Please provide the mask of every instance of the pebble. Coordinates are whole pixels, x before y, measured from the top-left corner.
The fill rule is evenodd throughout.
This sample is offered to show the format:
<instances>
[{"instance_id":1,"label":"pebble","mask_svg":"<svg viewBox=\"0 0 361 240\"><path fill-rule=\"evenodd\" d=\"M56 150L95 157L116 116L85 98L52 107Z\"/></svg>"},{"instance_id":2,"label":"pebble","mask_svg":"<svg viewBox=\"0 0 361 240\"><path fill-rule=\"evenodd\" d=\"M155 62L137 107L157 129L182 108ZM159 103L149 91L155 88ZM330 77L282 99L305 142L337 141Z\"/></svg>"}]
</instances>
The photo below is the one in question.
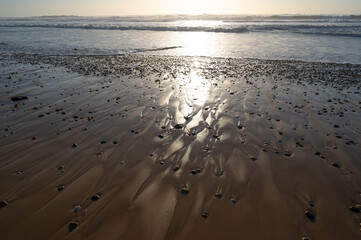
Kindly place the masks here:
<instances>
[{"instance_id":1,"label":"pebble","mask_svg":"<svg viewBox=\"0 0 361 240\"><path fill-rule=\"evenodd\" d=\"M158 138L163 139L165 137L162 135L158 135Z\"/></svg>"},{"instance_id":2,"label":"pebble","mask_svg":"<svg viewBox=\"0 0 361 240\"><path fill-rule=\"evenodd\" d=\"M332 166L336 168L340 168L341 167L338 163L334 162L330 164L332 165Z\"/></svg>"},{"instance_id":3,"label":"pebble","mask_svg":"<svg viewBox=\"0 0 361 240\"><path fill-rule=\"evenodd\" d=\"M202 213L202 215L201 216L206 219L207 217L208 219L208 213L204 213L206 212Z\"/></svg>"},{"instance_id":4,"label":"pebble","mask_svg":"<svg viewBox=\"0 0 361 240\"><path fill-rule=\"evenodd\" d=\"M357 206L352 206L349 208L352 212L356 213L360 213L360 211L361 205L355 205Z\"/></svg>"},{"instance_id":5,"label":"pebble","mask_svg":"<svg viewBox=\"0 0 361 240\"><path fill-rule=\"evenodd\" d=\"M79 145L75 143L73 145L72 143L72 148L75 148Z\"/></svg>"},{"instance_id":6,"label":"pebble","mask_svg":"<svg viewBox=\"0 0 361 240\"><path fill-rule=\"evenodd\" d=\"M190 191L186 188L182 188L181 191L181 192L183 195L187 195L189 192Z\"/></svg>"},{"instance_id":7,"label":"pebble","mask_svg":"<svg viewBox=\"0 0 361 240\"><path fill-rule=\"evenodd\" d=\"M93 201L97 201L100 197L100 195L98 194L94 195L91 197L92 202Z\"/></svg>"},{"instance_id":8,"label":"pebble","mask_svg":"<svg viewBox=\"0 0 361 240\"><path fill-rule=\"evenodd\" d=\"M74 208L74 212L76 213L80 211L81 207L80 205L76 205Z\"/></svg>"},{"instance_id":9,"label":"pebble","mask_svg":"<svg viewBox=\"0 0 361 240\"><path fill-rule=\"evenodd\" d=\"M252 161L256 161L258 159L256 157L252 157L250 158Z\"/></svg>"},{"instance_id":10,"label":"pebble","mask_svg":"<svg viewBox=\"0 0 361 240\"><path fill-rule=\"evenodd\" d=\"M221 193L217 193L216 192L215 197L221 199L223 195Z\"/></svg>"},{"instance_id":11,"label":"pebble","mask_svg":"<svg viewBox=\"0 0 361 240\"><path fill-rule=\"evenodd\" d=\"M307 237L303 237L302 240L313 240L311 238Z\"/></svg>"},{"instance_id":12,"label":"pebble","mask_svg":"<svg viewBox=\"0 0 361 240\"><path fill-rule=\"evenodd\" d=\"M179 170L179 167L174 167L173 171L176 172Z\"/></svg>"},{"instance_id":13,"label":"pebble","mask_svg":"<svg viewBox=\"0 0 361 240\"><path fill-rule=\"evenodd\" d=\"M78 222L74 221L73 221L69 223L68 227L68 231L71 232L76 228L78 228L76 227L80 224Z\"/></svg>"},{"instance_id":14,"label":"pebble","mask_svg":"<svg viewBox=\"0 0 361 240\"><path fill-rule=\"evenodd\" d=\"M233 204L237 203L237 200L233 198L232 197L231 201Z\"/></svg>"},{"instance_id":15,"label":"pebble","mask_svg":"<svg viewBox=\"0 0 361 240\"><path fill-rule=\"evenodd\" d=\"M124 165L125 164L124 161L120 161L119 163L120 165Z\"/></svg>"},{"instance_id":16,"label":"pebble","mask_svg":"<svg viewBox=\"0 0 361 240\"><path fill-rule=\"evenodd\" d=\"M59 185L61 186L58 186L57 190L60 191L64 190L65 188L65 186L63 185Z\"/></svg>"},{"instance_id":17,"label":"pebble","mask_svg":"<svg viewBox=\"0 0 361 240\"><path fill-rule=\"evenodd\" d=\"M26 100L29 98L26 96L13 96L15 97L11 97L11 100L15 102L16 101Z\"/></svg>"},{"instance_id":18,"label":"pebble","mask_svg":"<svg viewBox=\"0 0 361 240\"><path fill-rule=\"evenodd\" d=\"M0 208L2 208L8 205L8 202L5 200L1 200L0 203Z\"/></svg>"},{"instance_id":19,"label":"pebble","mask_svg":"<svg viewBox=\"0 0 361 240\"><path fill-rule=\"evenodd\" d=\"M181 124L176 124L174 127L174 129L182 129L183 127L183 125Z\"/></svg>"},{"instance_id":20,"label":"pebble","mask_svg":"<svg viewBox=\"0 0 361 240\"><path fill-rule=\"evenodd\" d=\"M307 212L306 210L305 215L310 221L314 222L315 221L315 217L312 212L308 211Z\"/></svg>"},{"instance_id":21,"label":"pebble","mask_svg":"<svg viewBox=\"0 0 361 240\"><path fill-rule=\"evenodd\" d=\"M37 138L38 137L34 136L33 135L32 140L36 140Z\"/></svg>"},{"instance_id":22,"label":"pebble","mask_svg":"<svg viewBox=\"0 0 361 240\"><path fill-rule=\"evenodd\" d=\"M107 143L107 142L103 140L102 142L101 140L101 144L103 144Z\"/></svg>"}]
</instances>

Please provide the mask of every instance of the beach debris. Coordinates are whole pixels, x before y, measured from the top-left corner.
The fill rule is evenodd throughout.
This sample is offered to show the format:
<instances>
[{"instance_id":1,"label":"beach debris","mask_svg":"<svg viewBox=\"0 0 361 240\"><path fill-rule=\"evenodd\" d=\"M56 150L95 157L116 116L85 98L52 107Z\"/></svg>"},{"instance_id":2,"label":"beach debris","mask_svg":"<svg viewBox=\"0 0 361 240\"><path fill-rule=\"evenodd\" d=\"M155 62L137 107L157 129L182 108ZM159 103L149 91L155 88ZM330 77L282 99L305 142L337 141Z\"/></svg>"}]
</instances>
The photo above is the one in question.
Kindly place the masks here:
<instances>
[{"instance_id":1,"label":"beach debris","mask_svg":"<svg viewBox=\"0 0 361 240\"><path fill-rule=\"evenodd\" d=\"M5 200L1 200L0 203L0 208L2 208L8 205L8 202Z\"/></svg>"}]
</instances>

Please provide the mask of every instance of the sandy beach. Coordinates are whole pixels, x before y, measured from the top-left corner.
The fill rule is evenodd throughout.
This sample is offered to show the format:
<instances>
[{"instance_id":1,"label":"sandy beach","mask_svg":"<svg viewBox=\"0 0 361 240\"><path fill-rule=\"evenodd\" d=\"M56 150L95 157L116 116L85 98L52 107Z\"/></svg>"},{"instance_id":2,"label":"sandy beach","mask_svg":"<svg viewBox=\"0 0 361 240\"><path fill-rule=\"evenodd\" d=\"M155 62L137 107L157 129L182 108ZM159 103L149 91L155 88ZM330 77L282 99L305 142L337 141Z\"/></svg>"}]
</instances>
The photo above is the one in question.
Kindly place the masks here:
<instances>
[{"instance_id":1,"label":"sandy beach","mask_svg":"<svg viewBox=\"0 0 361 240\"><path fill-rule=\"evenodd\" d=\"M116 56L55 56L33 55L0 55L0 239L8 240L27 239L180 239L243 239L356 240L361 238L361 65L296 61L195 57L146 56L131 54Z\"/></svg>"}]
</instances>

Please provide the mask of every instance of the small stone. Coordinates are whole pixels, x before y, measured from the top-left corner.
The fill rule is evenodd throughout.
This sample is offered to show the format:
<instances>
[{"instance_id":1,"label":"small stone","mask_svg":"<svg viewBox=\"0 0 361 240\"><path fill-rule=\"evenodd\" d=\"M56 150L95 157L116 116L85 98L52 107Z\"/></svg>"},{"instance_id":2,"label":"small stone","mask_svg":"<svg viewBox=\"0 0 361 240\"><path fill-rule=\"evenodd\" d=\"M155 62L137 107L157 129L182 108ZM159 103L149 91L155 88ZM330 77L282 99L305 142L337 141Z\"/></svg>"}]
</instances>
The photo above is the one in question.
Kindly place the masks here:
<instances>
[{"instance_id":1,"label":"small stone","mask_svg":"<svg viewBox=\"0 0 361 240\"><path fill-rule=\"evenodd\" d=\"M74 212L76 213L80 211L81 207L82 206L78 205L74 207Z\"/></svg>"},{"instance_id":2,"label":"small stone","mask_svg":"<svg viewBox=\"0 0 361 240\"><path fill-rule=\"evenodd\" d=\"M223 195L221 193L217 193L216 192L215 197L221 199Z\"/></svg>"},{"instance_id":3,"label":"small stone","mask_svg":"<svg viewBox=\"0 0 361 240\"><path fill-rule=\"evenodd\" d=\"M176 172L179 170L179 167L174 167L173 171Z\"/></svg>"},{"instance_id":4,"label":"small stone","mask_svg":"<svg viewBox=\"0 0 361 240\"><path fill-rule=\"evenodd\" d=\"M339 128L340 126L336 124L335 123L334 128Z\"/></svg>"},{"instance_id":5,"label":"small stone","mask_svg":"<svg viewBox=\"0 0 361 240\"><path fill-rule=\"evenodd\" d=\"M292 154L290 153L285 153L284 155L287 157L291 157Z\"/></svg>"},{"instance_id":6,"label":"small stone","mask_svg":"<svg viewBox=\"0 0 361 240\"><path fill-rule=\"evenodd\" d=\"M97 201L100 197L100 195L98 194L94 195L91 197L92 202L93 201Z\"/></svg>"},{"instance_id":7,"label":"small stone","mask_svg":"<svg viewBox=\"0 0 361 240\"><path fill-rule=\"evenodd\" d=\"M307 212L306 210L305 215L310 221L314 222L315 220L315 218L312 212L308 211Z\"/></svg>"},{"instance_id":8,"label":"small stone","mask_svg":"<svg viewBox=\"0 0 361 240\"><path fill-rule=\"evenodd\" d=\"M64 169L64 165L59 165L57 169L59 170L63 170Z\"/></svg>"},{"instance_id":9,"label":"small stone","mask_svg":"<svg viewBox=\"0 0 361 240\"><path fill-rule=\"evenodd\" d=\"M182 188L181 191L181 192L183 195L187 195L189 192L190 191L186 188Z\"/></svg>"},{"instance_id":10,"label":"small stone","mask_svg":"<svg viewBox=\"0 0 361 240\"><path fill-rule=\"evenodd\" d=\"M117 141L113 141L113 143L115 146L118 142Z\"/></svg>"},{"instance_id":11,"label":"small stone","mask_svg":"<svg viewBox=\"0 0 361 240\"><path fill-rule=\"evenodd\" d=\"M183 127L183 125L181 124L176 124L174 127L174 129L182 129Z\"/></svg>"},{"instance_id":12,"label":"small stone","mask_svg":"<svg viewBox=\"0 0 361 240\"><path fill-rule=\"evenodd\" d=\"M103 144L107 143L107 142L103 140L102 142L101 140L101 144Z\"/></svg>"},{"instance_id":13,"label":"small stone","mask_svg":"<svg viewBox=\"0 0 361 240\"><path fill-rule=\"evenodd\" d=\"M302 240L313 240L311 238L307 237L303 237Z\"/></svg>"},{"instance_id":14,"label":"small stone","mask_svg":"<svg viewBox=\"0 0 361 240\"><path fill-rule=\"evenodd\" d=\"M78 228L76 227L80 224L78 222L74 221L73 221L69 223L68 227L68 231L71 232L76 228Z\"/></svg>"},{"instance_id":15,"label":"small stone","mask_svg":"<svg viewBox=\"0 0 361 240\"><path fill-rule=\"evenodd\" d=\"M207 217L208 219L208 213L204 213L206 212L202 213L202 215L201 216L206 219Z\"/></svg>"},{"instance_id":16,"label":"small stone","mask_svg":"<svg viewBox=\"0 0 361 240\"><path fill-rule=\"evenodd\" d=\"M258 159L256 157L252 157L250 158L252 161L256 161Z\"/></svg>"},{"instance_id":17,"label":"small stone","mask_svg":"<svg viewBox=\"0 0 361 240\"><path fill-rule=\"evenodd\" d=\"M355 205L357 206L352 206L349 208L352 212L356 213L360 213L360 211L361 205Z\"/></svg>"},{"instance_id":18,"label":"small stone","mask_svg":"<svg viewBox=\"0 0 361 240\"><path fill-rule=\"evenodd\" d=\"M58 186L57 190L60 191L64 190L65 188L65 186L63 185L59 185L61 186Z\"/></svg>"},{"instance_id":19,"label":"small stone","mask_svg":"<svg viewBox=\"0 0 361 240\"><path fill-rule=\"evenodd\" d=\"M36 140L37 138L38 137L34 136L33 135L32 140Z\"/></svg>"},{"instance_id":20,"label":"small stone","mask_svg":"<svg viewBox=\"0 0 361 240\"><path fill-rule=\"evenodd\" d=\"M120 161L119 163L120 165L124 165L125 164L124 161Z\"/></svg>"},{"instance_id":21,"label":"small stone","mask_svg":"<svg viewBox=\"0 0 361 240\"><path fill-rule=\"evenodd\" d=\"M79 145L75 143L73 145L72 143L72 148L75 148Z\"/></svg>"},{"instance_id":22,"label":"small stone","mask_svg":"<svg viewBox=\"0 0 361 240\"><path fill-rule=\"evenodd\" d=\"M104 152L100 151L95 154L98 156L104 154L102 153Z\"/></svg>"},{"instance_id":23,"label":"small stone","mask_svg":"<svg viewBox=\"0 0 361 240\"><path fill-rule=\"evenodd\" d=\"M231 201L233 204L237 203L237 200L233 198L232 197Z\"/></svg>"},{"instance_id":24,"label":"small stone","mask_svg":"<svg viewBox=\"0 0 361 240\"><path fill-rule=\"evenodd\" d=\"M26 100L29 98L26 96L13 96L15 97L11 97L11 100L15 102L16 101Z\"/></svg>"},{"instance_id":25,"label":"small stone","mask_svg":"<svg viewBox=\"0 0 361 240\"><path fill-rule=\"evenodd\" d=\"M334 162L330 164L332 165L332 166L336 168L340 168L341 167L338 163Z\"/></svg>"},{"instance_id":26,"label":"small stone","mask_svg":"<svg viewBox=\"0 0 361 240\"><path fill-rule=\"evenodd\" d=\"M164 136L160 134L159 136L158 134L158 138L163 139L164 137Z\"/></svg>"},{"instance_id":27,"label":"small stone","mask_svg":"<svg viewBox=\"0 0 361 240\"><path fill-rule=\"evenodd\" d=\"M0 203L0 208L2 208L8 205L8 202L5 200L1 200Z\"/></svg>"}]
</instances>

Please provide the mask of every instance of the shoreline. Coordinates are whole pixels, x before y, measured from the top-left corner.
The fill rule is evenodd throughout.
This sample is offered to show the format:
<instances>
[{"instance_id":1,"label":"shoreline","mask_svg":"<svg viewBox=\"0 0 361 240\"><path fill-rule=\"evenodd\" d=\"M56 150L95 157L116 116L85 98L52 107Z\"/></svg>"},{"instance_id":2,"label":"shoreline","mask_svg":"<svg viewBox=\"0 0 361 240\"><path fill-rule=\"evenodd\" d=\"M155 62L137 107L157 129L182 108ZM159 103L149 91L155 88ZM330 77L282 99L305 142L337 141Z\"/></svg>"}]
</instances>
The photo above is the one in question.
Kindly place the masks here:
<instances>
[{"instance_id":1,"label":"shoreline","mask_svg":"<svg viewBox=\"0 0 361 240\"><path fill-rule=\"evenodd\" d=\"M116 57L57 57L26 55L9 57L0 55L0 96L0 201L7 201L0 209L1 238L10 239L92 239L104 238L109 239L274 239L360 239L361 187L361 164L360 160L361 124L360 65L290 61L196 57L174 57L133 55Z\"/></svg>"}]
</instances>

